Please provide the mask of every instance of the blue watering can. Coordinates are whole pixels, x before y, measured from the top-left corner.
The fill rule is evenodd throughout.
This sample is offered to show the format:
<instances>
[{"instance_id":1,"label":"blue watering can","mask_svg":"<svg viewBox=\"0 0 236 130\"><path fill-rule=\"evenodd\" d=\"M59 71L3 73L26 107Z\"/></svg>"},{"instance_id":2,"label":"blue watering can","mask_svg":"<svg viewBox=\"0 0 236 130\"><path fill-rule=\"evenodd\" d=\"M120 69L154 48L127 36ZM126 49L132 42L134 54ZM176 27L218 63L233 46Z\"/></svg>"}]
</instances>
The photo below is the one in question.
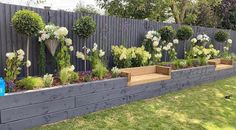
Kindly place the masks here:
<instances>
[{"instance_id":1,"label":"blue watering can","mask_svg":"<svg viewBox=\"0 0 236 130\"><path fill-rule=\"evenodd\" d=\"M4 96L5 94L5 82L1 76L0 78L0 96Z\"/></svg>"}]
</instances>

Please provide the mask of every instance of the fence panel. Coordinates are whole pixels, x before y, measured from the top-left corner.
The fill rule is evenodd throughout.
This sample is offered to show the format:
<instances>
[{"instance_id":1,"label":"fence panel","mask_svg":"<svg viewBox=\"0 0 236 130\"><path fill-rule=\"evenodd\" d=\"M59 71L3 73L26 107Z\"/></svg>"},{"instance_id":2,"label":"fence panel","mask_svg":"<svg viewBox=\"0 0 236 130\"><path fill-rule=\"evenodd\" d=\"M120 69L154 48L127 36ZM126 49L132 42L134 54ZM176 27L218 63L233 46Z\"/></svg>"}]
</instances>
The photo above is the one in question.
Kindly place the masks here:
<instances>
[{"instance_id":1,"label":"fence panel","mask_svg":"<svg viewBox=\"0 0 236 130\"><path fill-rule=\"evenodd\" d=\"M99 47L106 51L106 56L105 58L110 68L112 66L111 47L113 45L124 45L128 47L135 46L140 46L142 42L146 32L150 30L157 30L163 26L170 25L177 29L180 25L174 24L170 24L154 22L143 20L138 20L132 19L122 18L111 16L105 16L86 14L76 13L59 10L47 10L36 8L27 7L15 5L5 4L0 4L0 69L0 76L3 76L4 72L3 68L5 67L6 53L21 48L26 51L26 37L20 34L16 33L11 23L11 19L16 11L24 8L32 10L40 14L43 18L46 23L53 23L56 25L67 27L69 31L68 37L73 39L74 46L74 50L78 50L81 51L83 46L83 40L78 37L77 35L72 32L73 25L77 19L83 17L81 16L90 15L95 20L97 24L97 28L95 34L87 40L87 46L92 48L93 43L97 43ZM30 47L30 59L32 62L32 66L30 69L30 75L38 75L39 47L38 38L32 36ZM46 65L47 72L54 73L56 70L55 64L56 66L55 60L46 49ZM195 26L193 28L195 33L194 36L200 33L205 33L212 37L214 36L214 33L219 29L211 28L207 28ZM76 59L76 52L74 51L71 58L72 62L76 67L77 71L84 70L83 61ZM183 58L183 43L181 42L177 49L179 58ZM227 30L231 35L232 40L236 41L236 31ZM235 41L231 50L236 53L236 46ZM222 49L221 45L216 42L216 49ZM25 76L25 68L22 68L24 72L20 75ZM88 65L89 69L92 66Z\"/></svg>"}]
</instances>

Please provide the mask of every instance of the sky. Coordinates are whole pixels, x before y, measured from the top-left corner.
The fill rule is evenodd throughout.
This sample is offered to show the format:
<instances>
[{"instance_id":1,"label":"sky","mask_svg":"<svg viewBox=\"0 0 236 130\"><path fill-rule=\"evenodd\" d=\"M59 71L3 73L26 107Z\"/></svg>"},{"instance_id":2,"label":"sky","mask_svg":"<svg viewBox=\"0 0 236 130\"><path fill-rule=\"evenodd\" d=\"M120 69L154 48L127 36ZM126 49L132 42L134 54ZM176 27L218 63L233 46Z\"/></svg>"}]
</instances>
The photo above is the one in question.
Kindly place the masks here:
<instances>
[{"instance_id":1,"label":"sky","mask_svg":"<svg viewBox=\"0 0 236 130\"><path fill-rule=\"evenodd\" d=\"M42 4L36 5L32 2L30 4L30 6L39 7L43 8L45 5L50 6L51 6L51 8L56 10L59 9L67 10L71 11L75 8L77 3L81 3L79 2L81 1L82 4L87 5L92 5L98 9L98 10L100 9L96 6L96 2L95 0L46 0L46 2ZM30 0L4 0L0 0L1 2L5 3L21 5L27 5L27 1L31 1ZM32 1L36 1L37 0L31 0Z\"/></svg>"}]
</instances>

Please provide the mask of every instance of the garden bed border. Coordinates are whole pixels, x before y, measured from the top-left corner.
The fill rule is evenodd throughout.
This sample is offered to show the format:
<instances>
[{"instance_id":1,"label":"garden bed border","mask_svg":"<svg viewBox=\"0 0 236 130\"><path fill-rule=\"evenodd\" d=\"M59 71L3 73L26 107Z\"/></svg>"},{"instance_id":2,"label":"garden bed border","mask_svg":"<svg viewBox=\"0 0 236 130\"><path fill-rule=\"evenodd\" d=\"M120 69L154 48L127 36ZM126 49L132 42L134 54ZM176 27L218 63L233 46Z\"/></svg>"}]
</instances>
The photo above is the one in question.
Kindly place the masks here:
<instances>
[{"instance_id":1,"label":"garden bed border","mask_svg":"<svg viewBox=\"0 0 236 130\"><path fill-rule=\"evenodd\" d=\"M22 92L12 93L0 98L0 130L19 130L23 129L51 123L78 116L104 109L143 99L159 96L166 93L175 91L206 83L236 75L236 63L234 63L234 68L219 71L215 71L215 66L211 65L177 70L172 70L171 79L157 82L140 85L133 87L128 87L127 84L128 79L124 77L84 83L67 85L38 90L34 90Z\"/></svg>"}]
</instances>

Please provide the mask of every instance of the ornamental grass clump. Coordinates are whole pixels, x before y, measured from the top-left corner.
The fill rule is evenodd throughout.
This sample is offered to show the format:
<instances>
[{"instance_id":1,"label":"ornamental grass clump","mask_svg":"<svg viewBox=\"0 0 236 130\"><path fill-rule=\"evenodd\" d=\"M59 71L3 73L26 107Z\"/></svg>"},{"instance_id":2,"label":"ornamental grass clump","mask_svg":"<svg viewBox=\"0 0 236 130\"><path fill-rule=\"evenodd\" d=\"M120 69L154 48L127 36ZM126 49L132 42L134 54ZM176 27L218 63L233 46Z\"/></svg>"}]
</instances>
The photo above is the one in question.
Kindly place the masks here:
<instances>
[{"instance_id":1,"label":"ornamental grass clump","mask_svg":"<svg viewBox=\"0 0 236 130\"><path fill-rule=\"evenodd\" d=\"M85 16L81 18L76 21L73 27L73 32L78 35L78 36L84 40L84 45L83 50L86 58L86 51L87 53L86 39L93 35L93 34L96 30L96 22L89 16ZM87 70L86 63L86 59L84 61L84 68L85 72Z\"/></svg>"},{"instance_id":2,"label":"ornamental grass clump","mask_svg":"<svg viewBox=\"0 0 236 130\"><path fill-rule=\"evenodd\" d=\"M12 18L12 22L14 29L15 27L16 32L20 33L27 36L27 47L26 56L26 60L29 60L29 43L30 37L35 35L40 31L38 30L42 30L45 25L43 19L42 21L42 17L37 13L36 12L24 9L16 12ZM29 75L29 70L27 67L27 75Z\"/></svg>"}]
</instances>

